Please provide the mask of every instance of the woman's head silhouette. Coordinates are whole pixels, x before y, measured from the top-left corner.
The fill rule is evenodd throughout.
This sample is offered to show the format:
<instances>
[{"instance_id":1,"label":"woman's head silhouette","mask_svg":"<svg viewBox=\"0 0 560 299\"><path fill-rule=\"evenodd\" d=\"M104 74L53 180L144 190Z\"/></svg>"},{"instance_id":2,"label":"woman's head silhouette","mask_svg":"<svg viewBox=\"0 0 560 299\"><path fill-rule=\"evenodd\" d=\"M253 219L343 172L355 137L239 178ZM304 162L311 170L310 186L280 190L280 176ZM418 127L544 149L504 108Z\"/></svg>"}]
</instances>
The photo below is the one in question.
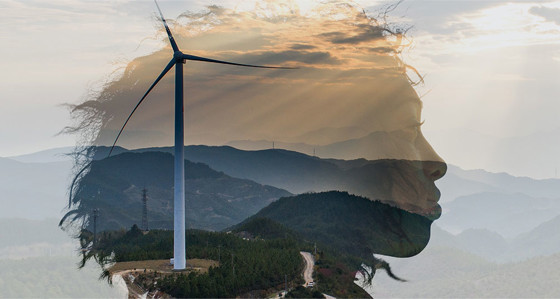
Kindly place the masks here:
<instances>
[{"instance_id":1,"label":"woman's head silhouette","mask_svg":"<svg viewBox=\"0 0 560 299\"><path fill-rule=\"evenodd\" d=\"M440 216L439 192L434 183L446 173L446 165L422 135L421 101L408 74L418 72L400 59L404 38L403 32L369 17L361 9L345 2L330 2L303 13L289 2L280 9L262 5L249 12L242 12L211 6L203 13L186 13L170 23L177 42L185 53L242 63L292 66L300 68L293 71L257 70L187 62L185 75L186 121L185 139L187 144L228 145L247 150L268 148L274 142L276 148L314 155L333 165L340 177L317 180L314 173L299 182L277 186L294 193L332 191L344 191L383 204L386 214L382 217L367 220L375 225L376 233L389 241L372 243L363 239L363 251L402 257L413 256L422 250L429 240L431 223ZM93 123L97 129L92 139L93 145L111 145L127 114L168 60L170 49L166 48L131 61L120 78L109 83L97 97L75 107L74 112L81 118L78 127L88 131ZM168 75L160 83L129 123L119 142L121 146L129 148L155 147L172 144L172 123L173 75ZM353 219L358 224L365 219Z\"/></svg>"}]
</instances>

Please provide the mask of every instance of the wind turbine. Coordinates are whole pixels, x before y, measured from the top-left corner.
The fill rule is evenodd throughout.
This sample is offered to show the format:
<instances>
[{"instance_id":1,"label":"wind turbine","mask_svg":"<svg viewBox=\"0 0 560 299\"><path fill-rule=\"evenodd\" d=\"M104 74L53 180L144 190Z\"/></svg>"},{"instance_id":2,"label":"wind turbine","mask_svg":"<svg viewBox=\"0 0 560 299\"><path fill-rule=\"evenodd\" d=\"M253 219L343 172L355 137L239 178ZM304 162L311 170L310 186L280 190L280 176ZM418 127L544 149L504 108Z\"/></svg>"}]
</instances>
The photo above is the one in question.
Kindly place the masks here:
<instances>
[{"instance_id":1,"label":"wind turbine","mask_svg":"<svg viewBox=\"0 0 560 299\"><path fill-rule=\"evenodd\" d=\"M185 227L185 204L184 181L184 115L183 111L184 107L183 96L183 65L188 60L247 67L275 69L295 69L288 67L282 67L266 66L242 64L218 60L186 54L180 51L176 43L156 0L154 0L169 39L172 48L174 52L171 60L133 109L120 130L109 152L110 156L120 136L133 114L151 91L166 74L171 68L175 66L175 121L174 158L174 270L182 270L186 268Z\"/></svg>"}]
</instances>

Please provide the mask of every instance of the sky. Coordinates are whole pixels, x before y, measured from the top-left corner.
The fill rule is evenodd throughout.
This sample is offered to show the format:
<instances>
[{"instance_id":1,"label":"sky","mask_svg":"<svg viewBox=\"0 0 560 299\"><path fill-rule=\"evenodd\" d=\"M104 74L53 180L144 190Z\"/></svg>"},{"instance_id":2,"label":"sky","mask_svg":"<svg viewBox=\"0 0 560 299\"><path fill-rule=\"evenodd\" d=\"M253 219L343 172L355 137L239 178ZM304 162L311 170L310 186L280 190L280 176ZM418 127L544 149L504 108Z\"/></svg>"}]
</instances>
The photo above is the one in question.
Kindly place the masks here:
<instances>
[{"instance_id":1,"label":"sky","mask_svg":"<svg viewBox=\"0 0 560 299\"><path fill-rule=\"evenodd\" d=\"M560 102L558 98L560 91L556 75L560 67L560 1L403 1L389 16L389 22L412 27L406 34L412 45L403 52L402 59L425 76L425 84L415 87L423 102L422 131L435 150L448 162L468 169L481 168L496 172L505 171L515 175L542 178L555 177L560 161L556 154L560 148ZM0 75L0 95L2 102L0 113L0 156L12 156L59 146L74 145L76 136L56 134L71 122L65 103L78 103L103 86L107 79L118 77L128 62L161 49L166 41L155 15L155 5L150 1L50 1L3 1L0 5L3 17L0 21L0 36L5 46L0 49L0 62L4 70ZM242 11L255 5L250 1L161 1L160 5L167 18L173 19L185 11L201 11L206 5L215 4ZM390 2L374 1L355 1L371 16L375 16ZM310 1L299 1L301 10L311 9Z\"/></svg>"}]
</instances>

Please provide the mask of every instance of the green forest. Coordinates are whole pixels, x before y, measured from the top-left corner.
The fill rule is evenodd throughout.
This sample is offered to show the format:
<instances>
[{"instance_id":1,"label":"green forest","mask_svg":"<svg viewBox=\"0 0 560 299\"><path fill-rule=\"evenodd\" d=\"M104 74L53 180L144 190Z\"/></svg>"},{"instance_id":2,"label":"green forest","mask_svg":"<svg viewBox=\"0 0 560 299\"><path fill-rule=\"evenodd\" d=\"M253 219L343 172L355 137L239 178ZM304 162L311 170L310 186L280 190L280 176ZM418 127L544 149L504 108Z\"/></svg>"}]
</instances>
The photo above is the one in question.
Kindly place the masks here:
<instances>
[{"instance_id":1,"label":"green forest","mask_svg":"<svg viewBox=\"0 0 560 299\"><path fill-rule=\"evenodd\" d=\"M293 238L288 238L269 240L258 239L246 240L230 233L190 230L186 231L187 259L198 258L214 260L219 262L219 267L211 267L207 273L201 273L191 272L186 274L162 275L156 278L158 289L174 297L213 297L218 298L233 297L250 292L261 291L265 294L266 290L284 285L285 275L290 282L300 283L299 278L303 268L303 261L299 253L298 241ZM96 248L84 254L84 264L89 258L94 257L102 263L162 259L168 259L172 257L173 239L173 231L154 230L145 234L134 225L128 232L122 231L102 232L98 238ZM84 232L81 239L87 239L91 237L90 232ZM153 289L154 285L146 285L146 289Z\"/></svg>"},{"instance_id":2,"label":"green forest","mask_svg":"<svg viewBox=\"0 0 560 299\"><path fill-rule=\"evenodd\" d=\"M213 297L218 298L242 296L251 296L264 297L284 288L285 278L292 289L303 283L302 274L304 263L299 251L313 251L315 243L303 239L296 233L281 224L266 218L256 218L231 232L212 232L197 230L186 230L187 259L197 258L218 261L219 267L211 267L207 273L192 272L169 275L148 272L136 279L144 283L143 287L147 290L157 289L174 297ZM134 226L128 231L105 231L98 234L95 248L84 253L82 264L93 257L104 266L113 261L118 262L166 259L173 257L173 231L159 230L144 232ZM367 293L353 282L360 259L337 252L324 245L318 245L321 249L315 256L317 263L315 267L317 286L308 292L295 291L294 296L317 296L317 291L345 297L368 297ZM93 235L85 230L81 235L82 244L91 246ZM105 275L109 275L107 269Z\"/></svg>"},{"instance_id":3,"label":"green forest","mask_svg":"<svg viewBox=\"0 0 560 299\"><path fill-rule=\"evenodd\" d=\"M246 224L256 218L267 218L279 223L294 231L307 240L323 243L343 254L360 258L361 262L369 262L373 253L401 257L407 257L419 253L429 241L431 221L425 217L376 201L344 192L334 191L316 193L306 193L294 196L281 198L266 207L237 226L247 230Z\"/></svg>"},{"instance_id":4,"label":"green forest","mask_svg":"<svg viewBox=\"0 0 560 299\"><path fill-rule=\"evenodd\" d=\"M355 283L356 271L363 270L362 265L374 266L378 261L371 253L382 252L399 247L414 251L424 247L424 237L429 238L430 222L390 206L346 193L333 191L320 193L309 193L280 199L238 225L228 228L231 232L213 232L197 230L186 230L187 257L219 261L219 266L212 268L206 273L186 273L156 277L146 279L146 289L153 289L152 283L157 282L157 289L176 297L234 297L250 293L256 296L265 296L283 288L285 276L294 285L301 284L300 279L304 263L299 251L314 252L316 244L319 249L315 254L316 261L314 278L317 283L315 290L339 297L368 297L367 293ZM100 263L169 259L173 256L173 231L153 230L145 233L135 225L128 231L104 231L98 234L95 249L84 253L84 262L93 256ZM420 239L410 238L403 248L400 229L408 230ZM82 248L92 245L92 234L85 230L81 236ZM379 242L390 237L393 243ZM363 221L348 221L355 218ZM310 297L314 292L307 292Z\"/></svg>"}]
</instances>

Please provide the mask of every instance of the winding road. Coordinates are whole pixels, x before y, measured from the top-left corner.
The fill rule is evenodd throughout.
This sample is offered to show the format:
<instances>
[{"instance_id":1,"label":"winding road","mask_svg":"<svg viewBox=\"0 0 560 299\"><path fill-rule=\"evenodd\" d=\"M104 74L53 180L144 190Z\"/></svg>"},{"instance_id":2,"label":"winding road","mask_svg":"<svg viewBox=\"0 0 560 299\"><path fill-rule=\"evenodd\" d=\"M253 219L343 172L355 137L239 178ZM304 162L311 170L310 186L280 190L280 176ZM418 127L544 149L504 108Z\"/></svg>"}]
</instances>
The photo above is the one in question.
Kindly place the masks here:
<instances>
[{"instance_id":1,"label":"winding road","mask_svg":"<svg viewBox=\"0 0 560 299\"><path fill-rule=\"evenodd\" d=\"M313 255L311 253L307 252L300 251L300 253L303 257L306 263L306 266L303 273L305 282L302 286L307 287L310 282L313 282L312 273L313 275L313 268L315 263ZM337 299L334 297L323 293L326 299Z\"/></svg>"},{"instance_id":2,"label":"winding road","mask_svg":"<svg viewBox=\"0 0 560 299\"><path fill-rule=\"evenodd\" d=\"M314 258L311 253L307 252L300 251L300 253L303 257L306 263L306 266L304 270L304 278L305 282L302 286L307 287L310 282L313 282L312 273L313 275L313 267L315 263Z\"/></svg>"}]
</instances>

